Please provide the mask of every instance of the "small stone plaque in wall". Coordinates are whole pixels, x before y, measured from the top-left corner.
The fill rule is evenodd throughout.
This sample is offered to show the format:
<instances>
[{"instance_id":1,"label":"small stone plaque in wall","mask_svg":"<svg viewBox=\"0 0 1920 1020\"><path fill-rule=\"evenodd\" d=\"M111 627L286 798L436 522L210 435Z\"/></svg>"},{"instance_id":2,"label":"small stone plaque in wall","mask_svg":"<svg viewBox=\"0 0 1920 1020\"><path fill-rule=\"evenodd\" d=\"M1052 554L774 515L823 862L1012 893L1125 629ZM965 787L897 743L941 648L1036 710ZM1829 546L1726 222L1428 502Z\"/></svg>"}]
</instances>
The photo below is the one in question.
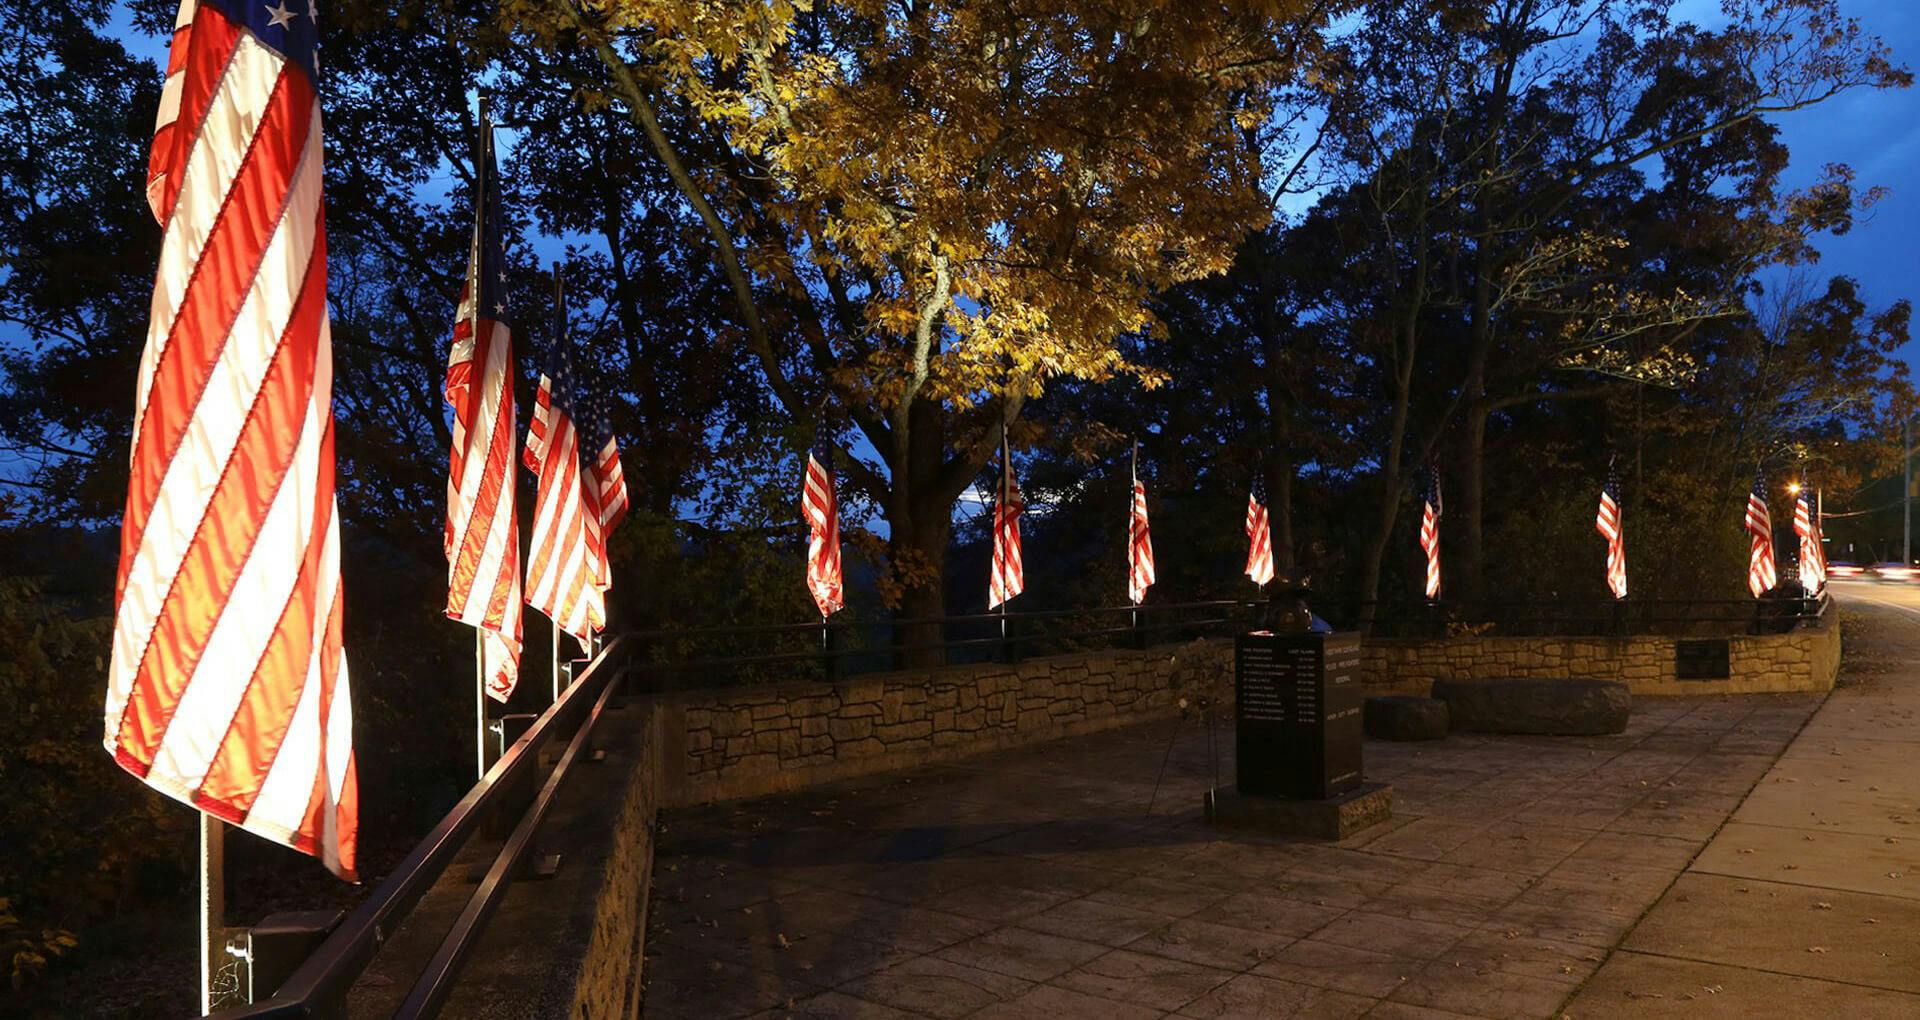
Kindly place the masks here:
<instances>
[{"instance_id":1,"label":"small stone plaque in wall","mask_svg":"<svg viewBox=\"0 0 1920 1020\"><path fill-rule=\"evenodd\" d=\"M1676 676L1679 680L1703 680L1726 679L1730 677L1730 641L1726 639L1704 639L1700 640L1679 640L1675 642Z\"/></svg>"}]
</instances>

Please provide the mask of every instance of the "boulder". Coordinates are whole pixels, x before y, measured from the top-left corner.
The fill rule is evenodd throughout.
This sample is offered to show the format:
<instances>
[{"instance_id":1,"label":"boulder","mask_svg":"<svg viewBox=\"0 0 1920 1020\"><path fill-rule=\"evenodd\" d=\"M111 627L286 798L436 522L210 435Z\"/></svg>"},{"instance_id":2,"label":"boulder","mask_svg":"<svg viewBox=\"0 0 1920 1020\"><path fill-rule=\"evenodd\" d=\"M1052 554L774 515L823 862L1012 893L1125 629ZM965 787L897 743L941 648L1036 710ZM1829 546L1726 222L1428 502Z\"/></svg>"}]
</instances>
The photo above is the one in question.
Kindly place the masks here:
<instances>
[{"instance_id":1,"label":"boulder","mask_svg":"<svg viewBox=\"0 0 1920 1020\"><path fill-rule=\"evenodd\" d=\"M1433 682L1431 696L1446 703L1452 729L1474 732L1504 734L1583 735L1615 734L1625 731L1633 703L1626 683L1594 679L1516 679L1442 680Z\"/></svg>"},{"instance_id":2,"label":"boulder","mask_svg":"<svg viewBox=\"0 0 1920 1020\"><path fill-rule=\"evenodd\" d=\"M1436 698L1411 696L1373 696L1366 699L1363 712L1364 730L1367 736L1390 741L1411 741L1443 739L1449 730L1449 712L1447 703Z\"/></svg>"}]
</instances>

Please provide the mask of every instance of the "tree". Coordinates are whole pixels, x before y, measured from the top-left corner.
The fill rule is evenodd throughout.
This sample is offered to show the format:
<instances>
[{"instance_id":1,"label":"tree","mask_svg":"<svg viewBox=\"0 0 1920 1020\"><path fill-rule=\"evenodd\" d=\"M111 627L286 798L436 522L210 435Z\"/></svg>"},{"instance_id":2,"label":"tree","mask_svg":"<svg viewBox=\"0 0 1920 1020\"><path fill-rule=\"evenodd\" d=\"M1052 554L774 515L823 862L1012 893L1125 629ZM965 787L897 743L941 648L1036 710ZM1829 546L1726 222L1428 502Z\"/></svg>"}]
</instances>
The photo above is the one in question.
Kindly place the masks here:
<instances>
[{"instance_id":1,"label":"tree","mask_svg":"<svg viewBox=\"0 0 1920 1020\"><path fill-rule=\"evenodd\" d=\"M794 421L848 424L878 456L877 465L846 457L852 480L882 509L889 531L887 590L906 617L937 616L953 509L1029 399L1055 377L1155 379L1121 355L1120 337L1157 328L1147 298L1163 287L1224 269L1240 237L1265 219L1258 156L1234 142L1238 124L1265 119L1274 91L1314 61L1326 19L1347 4L1329 2L1180 9L1145 3L829 3L806 9L718 0L684 3L519 0L502 4L503 18L558 49L585 47L605 66L603 95L624 106L707 231L708 250L728 280L736 331L781 409Z\"/></svg>"}]
</instances>

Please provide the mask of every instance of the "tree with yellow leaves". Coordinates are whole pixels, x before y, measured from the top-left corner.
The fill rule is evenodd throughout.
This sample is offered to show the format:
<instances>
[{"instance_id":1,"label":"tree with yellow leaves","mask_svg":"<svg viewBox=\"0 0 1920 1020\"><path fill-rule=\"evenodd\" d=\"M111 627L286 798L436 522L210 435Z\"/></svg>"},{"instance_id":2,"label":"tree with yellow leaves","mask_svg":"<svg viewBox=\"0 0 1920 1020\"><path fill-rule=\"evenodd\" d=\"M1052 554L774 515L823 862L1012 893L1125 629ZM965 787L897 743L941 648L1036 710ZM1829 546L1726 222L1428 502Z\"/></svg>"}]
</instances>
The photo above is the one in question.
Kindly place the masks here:
<instances>
[{"instance_id":1,"label":"tree with yellow leaves","mask_svg":"<svg viewBox=\"0 0 1920 1020\"><path fill-rule=\"evenodd\" d=\"M501 26L557 50L582 47L596 55L605 77L584 93L588 102L622 106L671 175L730 285L738 331L779 404L804 432L818 418L860 433L880 455L877 466L845 458L852 482L873 496L890 526L885 592L906 617L935 616L944 610L940 581L956 502L979 474L1022 409L1053 377L1157 379L1121 355L1120 338L1158 330L1148 299L1162 288L1224 270L1242 236L1270 221L1259 153L1242 139L1317 75L1328 20L1354 5L1348 0L1276 0L1198 4L1124 0L744 2L740 0L508 0L500 5Z\"/></svg>"}]
</instances>

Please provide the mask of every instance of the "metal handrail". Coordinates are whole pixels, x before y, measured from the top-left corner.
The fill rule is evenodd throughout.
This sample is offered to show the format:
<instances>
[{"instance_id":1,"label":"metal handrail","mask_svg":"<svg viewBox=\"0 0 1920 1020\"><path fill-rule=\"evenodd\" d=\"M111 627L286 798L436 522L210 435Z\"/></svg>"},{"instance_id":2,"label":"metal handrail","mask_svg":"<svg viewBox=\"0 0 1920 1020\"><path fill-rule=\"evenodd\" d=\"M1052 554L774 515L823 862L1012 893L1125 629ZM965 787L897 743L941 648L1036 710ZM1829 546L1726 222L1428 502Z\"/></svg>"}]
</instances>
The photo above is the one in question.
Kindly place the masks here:
<instances>
[{"instance_id":1,"label":"metal handrail","mask_svg":"<svg viewBox=\"0 0 1920 1020\"><path fill-rule=\"evenodd\" d=\"M1244 607L1254 603L1238 600L1206 600L1186 603L1088 607L1084 608L1010 612L1003 614L993 612L917 618L889 618L877 620L837 619L796 623L689 628L672 627L626 632L629 638L642 641L661 638L694 639L705 637L736 637L783 633L813 634L825 630L858 630L878 626L900 627L999 622L1003 617L1012 620L1040 620L1136 612L1159 613L1211 608Z\"/></svg>"},{"instance_id":2,"label":"metal handrail","mask_svg":"<svg viewBox=\"0 0 1920 1020\"><path fill-rule=\"evenodd\" d=\"M489 813L497 807L515 781L539 768L540 750L550 735L581 714L591 700L594 709L568 750L574 751L605 703L617 670L610 666L624 646L624 638L615 638L592 660L577 681L532 724L365 901L339 925L268 1000L212 1013L214 1020L252 1020L343 1015L347 991L375 957L382 945L437 881ZM570 755L557 764L547 786L555 787L575 760ZM544 814L544 806L538 802L520 822L523 827L536 808Z\"/></svg>"},{"instance_id":3,"label":"metal handrail","mask_svg":"<svg viewBox=\"0 0 1920 1020\"><path fill-rule=\"evenodd\" d=\"M605 683L586 720L581 724L529 811L522 817L425 970L417 980L395 1016L407 1020L437 1015L490 918L495 913L532 847L537 833L571 768L580 755L615 689L613 683Z\"/></svg>"},{"instance_id":4,"label":"metal handrail","mask_svg":"<svg viewBox=\"0 0 1920 1020\"><path fill-rule=\"evenodd\" d=\"M1108 606L865 621L834 620L804 623L635 631L627 634L636 644L652 648L673 642L698 643L731 639L785 635L821 637L819 647L729 655L705 655L664 661L648 657L640 671L659 676L810 662L820 663L830 678L838 676L842 662L863 657L1003 648L1009 652L1044 642L1154 635L1176 630L1213 628L1234 623L1234 613L1251 611L1259 603L1236 600L1207 600L1182 603ZM864 648L845 648L834 643L830 635L888 627L898 637L904 627L947 626L1001 626L999 634L878 645ZM1087 628L1037 629L1028 625L1063 620L1087 620ZM1100 618L1127 615L1132 621L1119 627L1092 626ZM1206 613L1198 618L1164 619L1171 614Z\"/></svg>"}]
</instances>

